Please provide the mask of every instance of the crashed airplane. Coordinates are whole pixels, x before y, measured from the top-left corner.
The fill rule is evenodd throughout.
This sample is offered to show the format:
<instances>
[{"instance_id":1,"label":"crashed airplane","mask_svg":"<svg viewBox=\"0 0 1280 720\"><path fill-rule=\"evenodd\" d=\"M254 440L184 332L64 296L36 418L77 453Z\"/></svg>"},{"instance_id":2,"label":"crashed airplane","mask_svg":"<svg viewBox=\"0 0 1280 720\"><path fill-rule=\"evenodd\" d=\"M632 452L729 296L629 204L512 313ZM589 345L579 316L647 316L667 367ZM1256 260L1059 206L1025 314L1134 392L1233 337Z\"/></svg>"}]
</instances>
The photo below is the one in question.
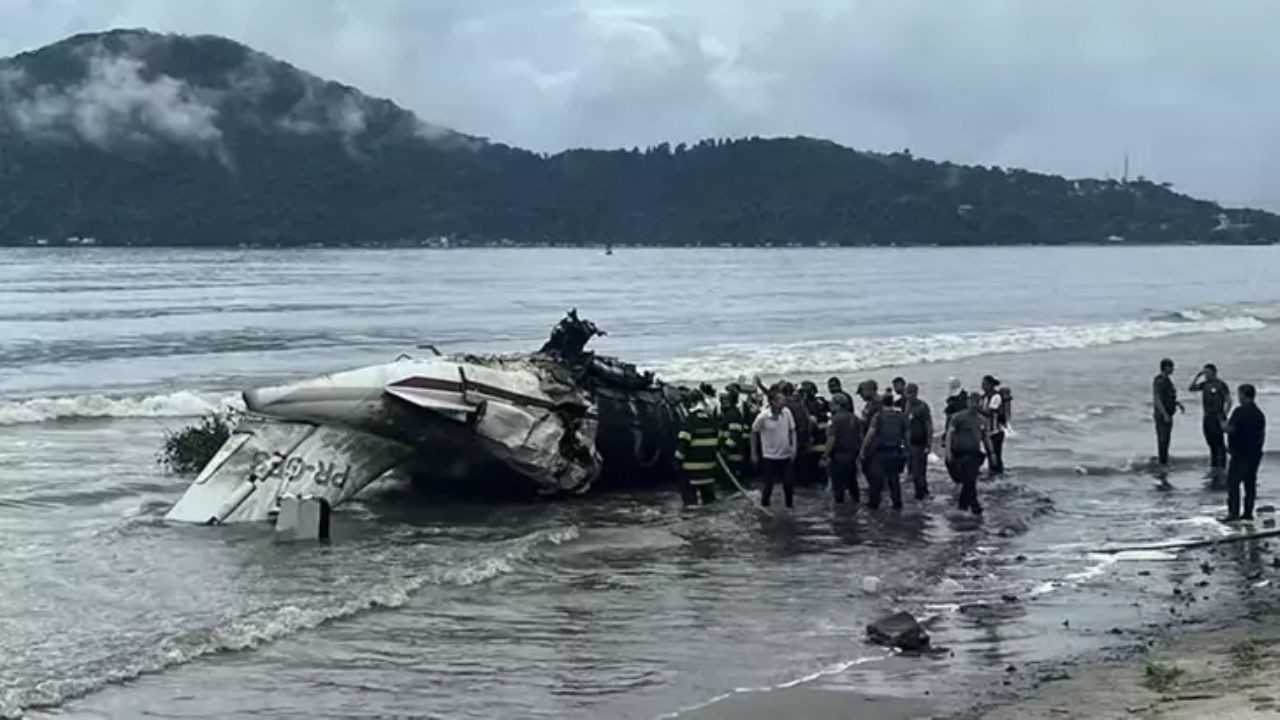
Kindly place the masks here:
<instances>
[{"instance_id":1,"label":"crashed airplane","mask_svg":"<svg viewBox=\"0 0 1280 720\"><path fill-rule=\"evenodd\" d=\"M282 498L312 497L336 507L394 469L440 493L503 498L573 495L606 488L658 486L670 481L682 389L667 386L629 365L585 350L588 341L604 333L588 320L579 319L575 310L567 314L538 353L495 356L458 355L417 358L402 356L394 362L322 376L292 384L251 390L243 394L246 411L225 443L165 517L174 521L213 524L270 520L278 513Z\"/></svg>"}]
</instances>

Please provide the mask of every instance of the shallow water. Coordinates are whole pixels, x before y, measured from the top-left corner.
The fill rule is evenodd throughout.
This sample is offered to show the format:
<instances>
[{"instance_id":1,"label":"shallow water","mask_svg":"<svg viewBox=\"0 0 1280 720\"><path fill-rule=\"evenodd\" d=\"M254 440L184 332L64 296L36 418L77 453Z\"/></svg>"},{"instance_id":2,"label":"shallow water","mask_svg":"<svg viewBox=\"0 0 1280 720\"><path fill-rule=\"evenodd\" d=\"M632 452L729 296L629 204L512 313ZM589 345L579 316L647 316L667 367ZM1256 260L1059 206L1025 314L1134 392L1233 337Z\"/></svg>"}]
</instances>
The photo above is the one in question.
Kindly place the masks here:
<instances>
[{"instance_id":1,"label":"shallow water","mask_svg":"<svg viewBox=\"0 0 1280 720\"><path fill-rule=\"evenodd\" d=\"M1280 254L1269 248L941 250L620 250L614 255L560 250L243 252L82 250L4 252L0 281L0 715L51 707L63 715L188 717L425 715L443 717L656 717L740 690L806 682L861 691L964 696L975 682L997 683L1007 667L1093 652L1125 642L1109 629L1167 622L1167 610L1142 604L1160 582L1195 569L1174 558L1109 558L1090 553L1108 542L1212 535L1219 497L1201 489L1203 458L1194 402L1175 430L1175 491L1158 493L1142 469L1153 451L1148 398L1155 362L1166 353L1180 361L1179 384L1202 362L1216 359L1230 383L1250 380L1280 392L1275 278ZM989 512L981 523L950 511L949 482L935 470L936 498L901 514L835 511L816 489L802 494L793 517L763 522L736 499L686 512L670 493L645 493L530 506L421 506L395 486L380 487L336 515L335 541L327 547L275 545L267 528L189 528L159 520L186 483L159 473L154 456L163 433L247 387L309 373L383 361L426 341L457 351L534 348L566 307L575 306L612 332L599 347L681 379L787 372L796 377L908 375L937 406L947 377L999 373L1016 393L1010 479L982 487ZM860 642L864 624L897 605L935 617L934 636L955 654L911 663L881 663L884 653ZM1222 574L1253 572L1248 557L1225 564ZM1191 623L1213 614L1200 606L1185 610Z\"/></svg>"}]
</instances>

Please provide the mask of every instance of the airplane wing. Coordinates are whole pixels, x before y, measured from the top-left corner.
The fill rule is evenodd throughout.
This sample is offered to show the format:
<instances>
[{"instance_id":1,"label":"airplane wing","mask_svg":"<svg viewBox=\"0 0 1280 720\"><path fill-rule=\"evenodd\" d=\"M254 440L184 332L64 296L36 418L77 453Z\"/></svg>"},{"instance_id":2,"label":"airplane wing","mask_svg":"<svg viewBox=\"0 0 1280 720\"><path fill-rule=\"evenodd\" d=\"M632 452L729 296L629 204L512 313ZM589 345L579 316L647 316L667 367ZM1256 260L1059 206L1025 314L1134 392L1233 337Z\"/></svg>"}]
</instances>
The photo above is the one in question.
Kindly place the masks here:
<instances>
[{"instance_id":1,"label":"airplane wing","mask_svg":"<svg viewBox=\"0 0 1280 720\"><path fill-rule=\"evenodd\" d=\"M281 494L308 495L324 499L336 507L409 457L411 448L396 442L348 428L249 416L242 419L227 441L165 517L171 521L210 524L270 520L277 507Z\"/></svg>"}]
</instances>

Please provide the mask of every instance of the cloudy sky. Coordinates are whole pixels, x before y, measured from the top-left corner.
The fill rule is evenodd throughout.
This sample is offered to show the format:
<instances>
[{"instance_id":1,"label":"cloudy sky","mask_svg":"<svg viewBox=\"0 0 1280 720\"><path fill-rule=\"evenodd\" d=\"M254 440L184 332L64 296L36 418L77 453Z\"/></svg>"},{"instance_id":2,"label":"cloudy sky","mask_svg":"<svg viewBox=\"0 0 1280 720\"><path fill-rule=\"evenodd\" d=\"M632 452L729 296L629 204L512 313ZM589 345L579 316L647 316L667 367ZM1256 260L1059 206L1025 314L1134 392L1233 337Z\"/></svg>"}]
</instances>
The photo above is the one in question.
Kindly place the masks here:
<instances>
[{"instance_id":1,"label":"cloudy sky","mask_svg":"<svg viewBox=\"0 0 1280 720\"><path fill-rule=\"evenodd\" d=\"M319 74L395 100L435 123L533 149L552 151L574 146L617 147L743 135L811 135L863 149L898 150L959 162L1018 166L1076 176L1119 176L1126 151L1134 174L1171 182L1184 191L1230 203L1280 208L1280 46L1275 40L1280 4L1272 0L608 0L0 0L0 56L31 49L77 32L123 27L226 35Z\"/></svg>"}]
</instances>

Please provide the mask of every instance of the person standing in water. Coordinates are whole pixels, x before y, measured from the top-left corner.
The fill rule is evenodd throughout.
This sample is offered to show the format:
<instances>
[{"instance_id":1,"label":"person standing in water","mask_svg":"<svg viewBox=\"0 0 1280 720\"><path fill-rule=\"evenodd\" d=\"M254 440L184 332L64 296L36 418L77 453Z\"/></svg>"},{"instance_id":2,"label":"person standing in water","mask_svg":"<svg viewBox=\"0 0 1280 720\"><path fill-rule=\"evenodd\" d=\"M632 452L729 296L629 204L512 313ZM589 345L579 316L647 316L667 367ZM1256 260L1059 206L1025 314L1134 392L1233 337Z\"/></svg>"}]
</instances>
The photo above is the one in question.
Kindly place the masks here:
<instances>
[{"instance_id":1,"label":"person standing in water","mask_svg":"<svg viewBox=\"0 0 1280 720\"><path fill-rule=\"evenodd\" d=\"M948 395L945 401L944 410L944 418L943 439L945 448L946 435L949 430L951 417L967 409L969 393L964 389L963 384L957 377L951 377L948 382ZM946 465L950 477L954 483L959 484L961 480L961 476L953 464L947 460Z\"/></svg>"},{"instance_id":2,"label":"person standing in water","mask_svg":"<svg viewBox=\"0 0 1280 720\"><path fill-rule=\"evenodd\" d=\"M872 417L864 440L862 452L867 473L869 489L868 507L875 510L879 507L884 487L888 486L892 507L897 511L903 507L900 478L906 460L906 439L908 430L905 415L894 405L891 393L886 393L879 411Z\"/></svg>"},{"instance_id":3,"label":"person standing in water","mask_svg":"<svg viewBox=\"0 0 1280 720\"><path fill-rule=\"evenodd\" d=\"M1177 399L1177 391L1171 377L1175 369L1174 361L1166 357L1160 361L1159 370L1153 381L1153 406L1157 445L1157 463L1161 471L1167 471L1169 462L1169 451L1175 411L1186 411Z\"/></svg>"},{"instance_id":4,"label":"person standing in water","mask_svg":"<svg viewBox=\"0 0 1280 720\"><path fill-rule=\"evenodd\" d=\"M1196 375L1190 386L1190 392L1201 392L1203 413L1202 426L1203 434L1210 452L1210 477L1213 488L1220 489L1225 479L1226 457L1227 453L1224 435L1227 417L1232 405L1230 389L1219 377L1216 365L1209 363Z\"/></svg>"},{"instance_id":5,"label":"person standing in water","mask_svg":"<svg viewBox=\"0 0 1280 720\"><path fill-rule=\"evenodd\" d=\"M934 427L931 410L927 403L919 399L919 389L917 383L908 383L905 388L903 413L906 419L908 428L907 439L907 470L913 486L915 499L920 502L929 495L927 480L928 457L932 447Z\"/></svg>"},{"instance_id":6,"label":"person standing in water","mask_svg":"<svg viewBox=\"0 0 1280 720\"><path fill-rule=\"evenodd\" d=\"M1004 398L999 391L1000 381L991 375L986 375L982 380L982 396L981 409L987 420L987 432L989 440L988 466L991 476L999 476L1004 474L1003 451L1007 422L1003 408Z\"/></svg>"},{"instance_id":7,"label":"person standing in water","mask_svg":"<svg viewBox=\"0 0 1280 720\"><path fill-rule=\"evenodd\" d=\"M831 397L831 403L833 408L837 397L843 397L847 400L850 411L853 411L854 407L853 398L847 392L843 390L842 383L840 379L834 376L828 379L827 384L828 390Z\"/></svg>"},{"instance_id":8,"label":"person standing in water","mask_svg":"<svg viewBox=\"0 0 1280 720\"><path fill-rule=\"evenodd\" d=\"M977 496L977 481L984 458L984 452L990 453L989 435L987 431L987 420L981 412L982 397L975 393L967 395L967 407L951 416L944 437L944 450L947 463L956 469L961 487L958 506L962 510L968 510L978 516L984 512Z\"/></svg>"},{"instance_id":9,"label":"person standing in water","mask_svg":"<svg viewBox=\"0 0 1280 720\"><path fill-rule=\"evenodd\" d=\"M854 505L860 503L860 493L857 480L859 455L863 438L862 423L852 410L852 399L846 394L833 394L832 405L834 409L827 437L824 457L834 502L843 505L846 489Z\"/></svg>"},{"instance_id":10,"label":"person standing in water","mask_svg":"<svg viewBox=\"0 0 1280 720\"><path fill-rule=\"evenodd\" d=\"M794 478L794 464L797 448L797 437L795 420L786 405L785 398L781 391L770 393L768 408L757 416L752 427L752 460L757 464L763 483L761 502L764 507L769 507L774 484L782 483L786 508L793 508Z\"/></svg>"},{"instance_id":11,"label":"person standing in water","mask_svg":"<svg viewBox=\"0 0 1280 720\"><path fill-rule=\"evenodd\" d=\"M1266 423L1265 415L1256 404L1256 388L1250 384L1241 384L1238 389L1240 404L1232 414L1226 426L1226 431L1229 438L1230 463L1227 476L1228 488L1228 513L1226 521L1253 520L1256 497L1257 474L1262 458L1265 441ZM1241 486L1243 486L1243 515L1240 511Z\"/></svg>"},{"instance_id":12,"label":"person standing in water","mask_svg":"<svg viewBox=\"0 0 1280 720\"><path fill-rule=\"evenodd\" d=\"M906 398L905 394L907 382L902 376L897 376L891 382L891 386L893 397L892 404L901 410L905 408Z\"/></svg>"}]
</instances>

